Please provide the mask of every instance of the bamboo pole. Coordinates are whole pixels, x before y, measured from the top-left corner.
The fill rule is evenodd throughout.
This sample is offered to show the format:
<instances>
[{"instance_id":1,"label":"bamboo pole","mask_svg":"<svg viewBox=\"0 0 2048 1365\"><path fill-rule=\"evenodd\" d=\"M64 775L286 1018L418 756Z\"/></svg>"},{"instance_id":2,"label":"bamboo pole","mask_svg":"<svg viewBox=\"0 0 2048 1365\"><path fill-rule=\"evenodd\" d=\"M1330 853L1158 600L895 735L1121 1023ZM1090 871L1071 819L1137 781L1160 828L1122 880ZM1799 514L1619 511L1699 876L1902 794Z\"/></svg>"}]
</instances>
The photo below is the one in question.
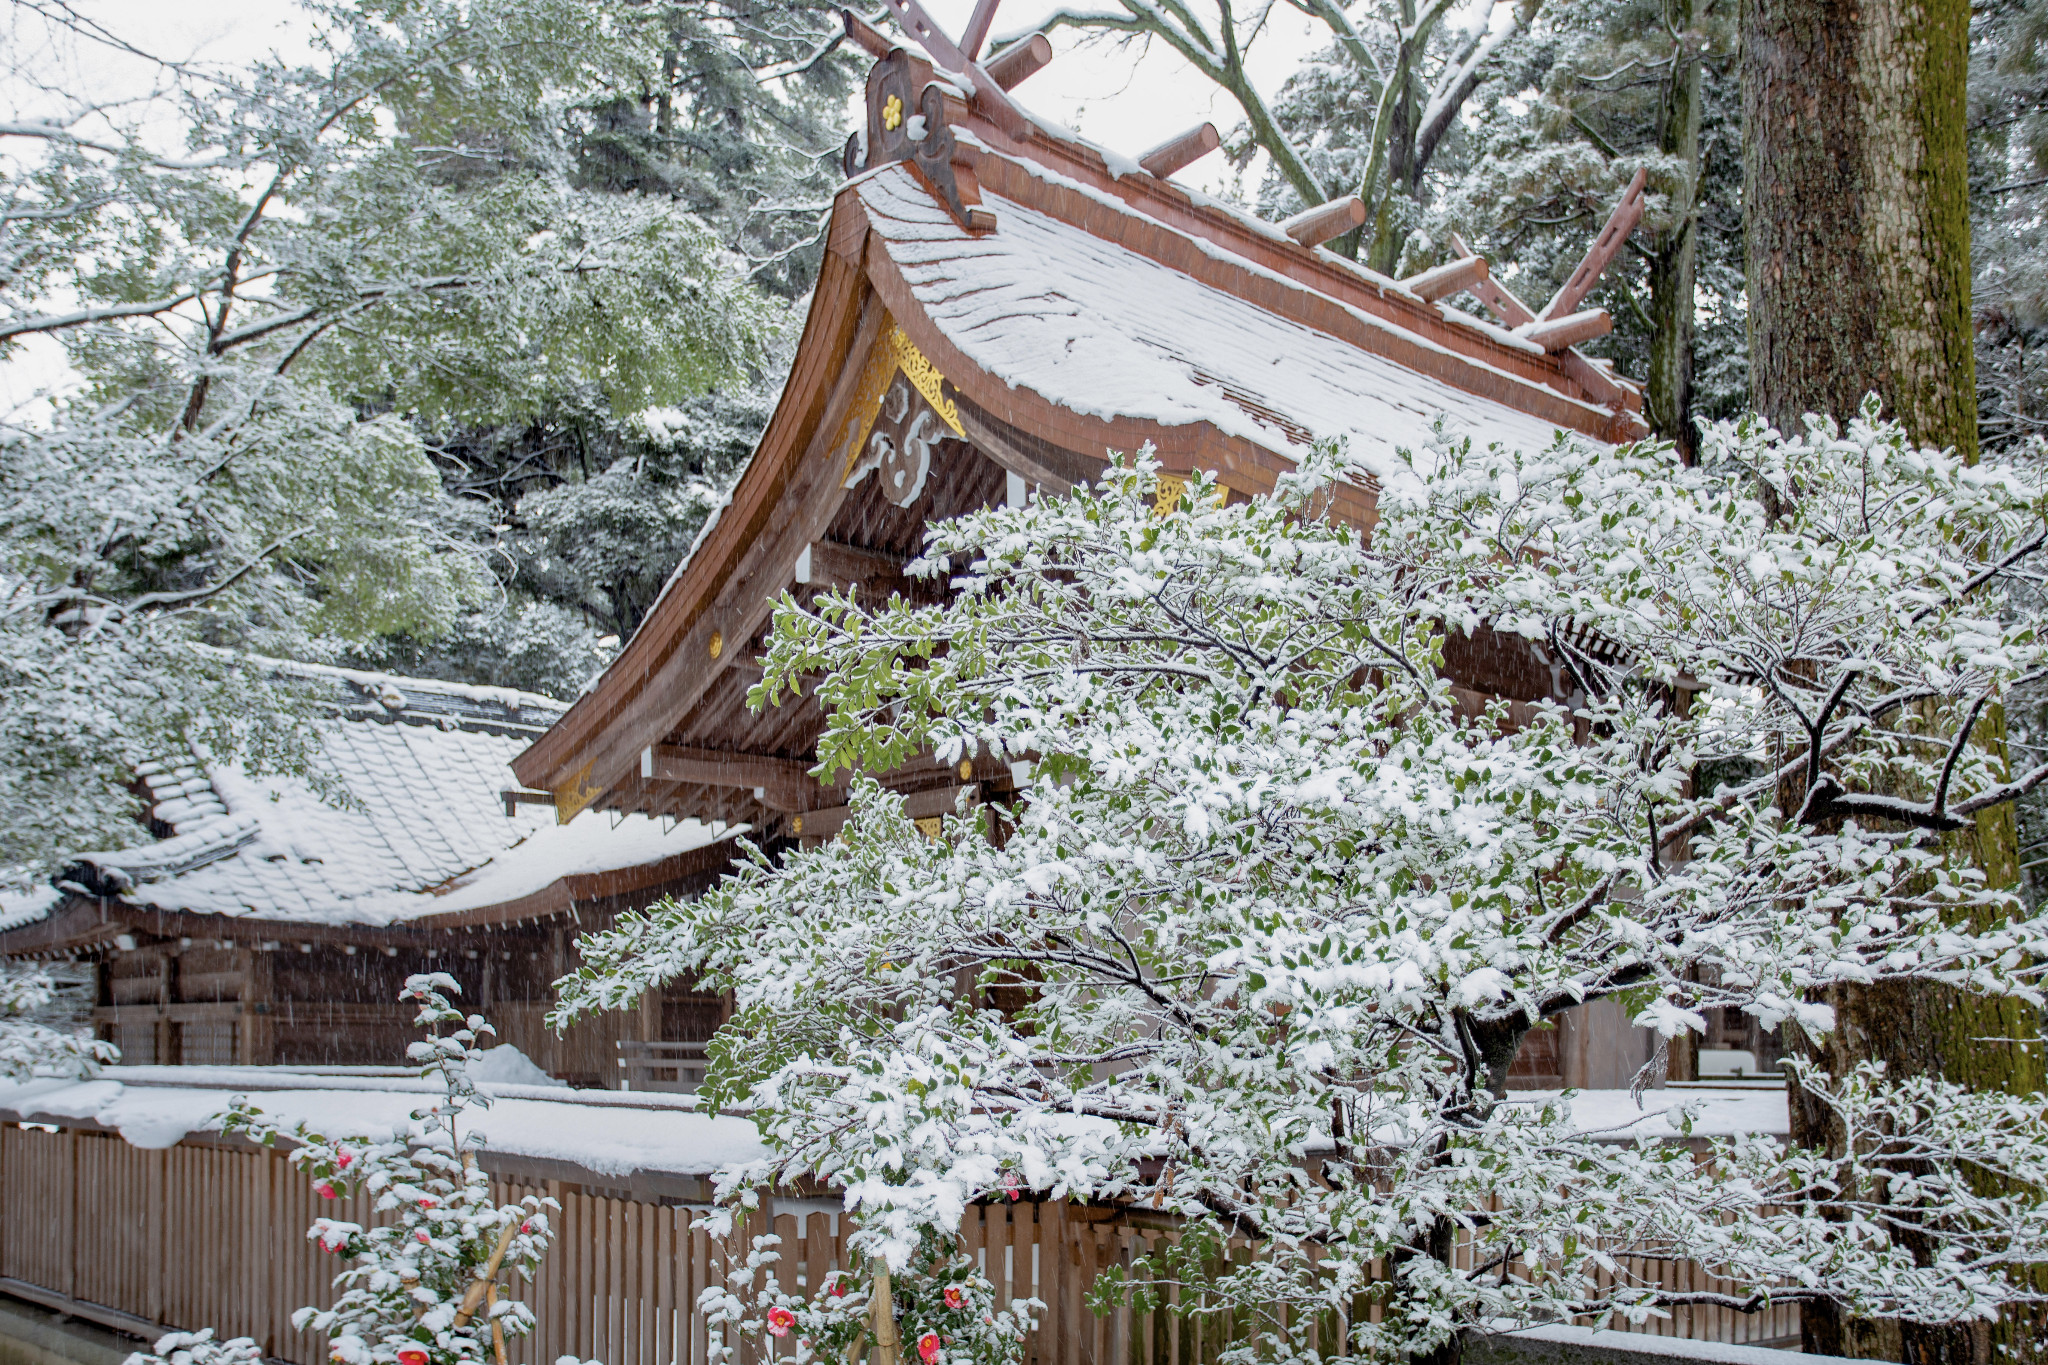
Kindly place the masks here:
<instances>
[{"instance_id":1,"label":"bamboo pole","mask_svg":"<svg viewBox=\"0 0 2048 1365\"><path fill-rule=\"evenodd\" d=\"M508 1365L508 1360L505 1336L502 1321L495 1311L498 1303L498 1286L494 1280L489 1285L486 1291L486 1302L490 1320L492 1342L496 1365Z\"/></svg>"},{"instance_id":2,"label":"bamboo pole","mask_svg":"<svg viewBox=\"0 0 2048 1365\"><path fill-rule=\"evenodd\" d=\"M871 1328L874 1334L876 1350L876 1365L901 1365L900 1342L894 1316L890 1276L887 1267L885 1263L878 1265L874 1276L870 1315Z\"/></svg>"},{"instance_id":3,"label":"bamboo pole","mask_svg":"<svg viewBox=\"0 0 2048 1365\"><path fill-rule=\"evenodd\" d=\"M467 1325L489 1292L494 1291L496 1277L512 1240L517 1234L520 1223L516 1219L508 1222L488 1262L467 1289L453 1324L457 1328Z\"/></svg>"}]
</instances>

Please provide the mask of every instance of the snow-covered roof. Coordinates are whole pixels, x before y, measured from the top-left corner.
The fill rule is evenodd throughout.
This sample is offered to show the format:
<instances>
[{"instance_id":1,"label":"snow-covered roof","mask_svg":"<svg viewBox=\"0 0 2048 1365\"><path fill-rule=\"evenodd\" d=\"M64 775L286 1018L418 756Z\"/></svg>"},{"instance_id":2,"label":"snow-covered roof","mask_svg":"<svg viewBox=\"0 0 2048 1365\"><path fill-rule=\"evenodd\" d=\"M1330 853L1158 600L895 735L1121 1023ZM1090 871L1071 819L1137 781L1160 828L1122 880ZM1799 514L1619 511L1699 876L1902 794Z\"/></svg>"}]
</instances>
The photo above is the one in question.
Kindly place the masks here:
<instances>
[{"instance_id":1,"label":"snow-covered roof","mask_svg":"<svg viewBox=\"0 0 2048 1365\"><path fill-rule=\"evenodd\" d=\"M564 811L650 809L755 822L764 832L798 837L799 812L745 800L736 784L647 781L648 752L659 744L790 762L809 761L815 741L803 722L740 714L732 670L784 591L809 584L813 542L900 561L906 549L899 511L928 521L1018 488L1057 491L1097 477L1110 454L1152 446L1167 472L1214 471L1234 494L1269 492L1316 439L1344 440L1360 476L1331 488L1331 513L1369 528L1379 488L1400 474L1402 448L1421 455L1439 417L1454 434L1531 451L1549 446L1560 430L1596 444L1645 436L1640 392L1600 363L1473 317L1410 287L1184 187L1040 119L999 117L912 53L885 54L869 75L869 126L847 163L852 176L834 201L820 274L786 389L752 459L618 657L515 766L528 786L555 793ZM900 372L951 431L908 505L879 500L857 459ZM936 91L939 115L890 126L883 111L893 103L929 111ZM1523 306L1492 291L1505 317ZM1008 475L982 487L974 470Z\"/></svg>"},{"instance_id":2,"label":"snow-covered roof","mask_svg":"<svg viewBox=\"0 0 2048 1365\"><path fill-rule=\"evenodd\" d=\"M563 711L562 704L536 694L293 664L289 672L335 685L335 711L321 731L322 778L335 789L324 794L306 777L250 775L239 763L209 764L196 757L141 765L138 774L152 801L151 817L171 835L133 848L83 853L65 873L65 886L133 906L295 923L381 925L495 906L529 897L568 877L644 867L711 844L724 833L693 822L671 824L644 816L561 827L547 805L516 805L508 816L502 793L518 786L508 762ZM56 899L44 896L0 903L0 931L49 916Z\"/></svg>"},{"instance_id":3,"label":"snow-covered roof","mask_svg":"<svg viewBox=\"0 0 2048 1365\"><path fill-rule=\"evenodd\" d=\"M1358 338L1340 338L1127 246L1115 236L989 192L982 202L997 214L999 230L979 235L965 233L904 165L895 163L861 179L856 189L874 231L930 322L974 365L1013 388L1025 388L1071 411L1112 423L1133 418L1171 428L1202 424L1284 455L1318 438L1342 439L1365 470L1382 481L1397 469L1397 448L1421 451L1439 414L1477 442L1540 450L1553 439L1557 424L1409 367L1370 346L1414 348L1481 370L1505 391L1523 386L1517 377L1466 356L1168 224L1152 225L1200 261L1226 264L1259 280L1276 296L1303 295L1356 329ZM1125 205L1070 181L1070 192L1109 213L1129 213ZM1500 332L1512 346L1540 356L1541 349Z\"/></svg>"}]
</instances>

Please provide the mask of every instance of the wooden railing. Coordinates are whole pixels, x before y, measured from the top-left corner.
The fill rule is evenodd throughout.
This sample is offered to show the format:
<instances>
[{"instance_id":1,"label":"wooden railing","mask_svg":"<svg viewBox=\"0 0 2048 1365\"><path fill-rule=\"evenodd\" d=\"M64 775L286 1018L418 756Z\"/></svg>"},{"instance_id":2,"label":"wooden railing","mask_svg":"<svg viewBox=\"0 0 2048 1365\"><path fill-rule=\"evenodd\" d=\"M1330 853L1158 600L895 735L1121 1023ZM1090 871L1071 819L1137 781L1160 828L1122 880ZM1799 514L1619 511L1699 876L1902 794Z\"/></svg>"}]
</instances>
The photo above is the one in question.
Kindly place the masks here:
<instances>
[{"instance_id":1,"label":"wooden railing","mask_svg":"<svg viewBox=\"0 0 2048 1365\"><path fill-rule=\"evenodd\" d=\"M169 1149L140 1150L109 1131L10 1123L0 1126L0 1289L139 1334L160 1326L251 1336L277 1361L321 1362L329 1356L325 1338L290 1327L296 1307L331 1303L337 1262L304 1236L315 1216L374 1221L363 1197L322 1202L280 1152L234 1140L191 1138ZM536 1282L519 1290L540 1321L536 1335L516 1344L514 1360L538 1364L569 1355L616 1365L696 1365L706 1359L706 1324L694 1308L699 1293L725 1276L725 1248L705 1232L702 1182L680 1178L662 1188L607 1189L605 1177L558 1163L508 1162L485 1154L501 1199L542 1192L559 1200L558 1235ZM1100 1317L1087 1307L1087 1291L1104 1268L1129 1262L1176 1233L1164 1220L1139 1221L1124 1211L1020 1200L969 1209L961 1237L1006 1297L1037 1297L1048 1309L1028 1344L1027 1365L1203 1365L1242 1327L1225 1318L1134 1312L1127 1303ZM845 1223L826 1201L771 1202L765 1217L782 1239L781 1284L802 1290L845 1265ZM1692 1308L1650 1330L1698 1340L1776 1344L1798 1335L1797 1309L1781 1307L1752 1317ZM1637 1260L1626 1264L1631 1275L1705 1286L1696 1267Z\"/></svg>"},{"instance_id":2,"label":"wooden railing","mask_svg":"<svg viewBox=\"0 0 2048 1365\"><path fill-rule=\"evenodd\" d=\"M616 1044L620 1055L617 1062L626 1090L693 1093L703 1084L708 1067L707 1043L621 1040Z\"/></svg>"}]
</instances>

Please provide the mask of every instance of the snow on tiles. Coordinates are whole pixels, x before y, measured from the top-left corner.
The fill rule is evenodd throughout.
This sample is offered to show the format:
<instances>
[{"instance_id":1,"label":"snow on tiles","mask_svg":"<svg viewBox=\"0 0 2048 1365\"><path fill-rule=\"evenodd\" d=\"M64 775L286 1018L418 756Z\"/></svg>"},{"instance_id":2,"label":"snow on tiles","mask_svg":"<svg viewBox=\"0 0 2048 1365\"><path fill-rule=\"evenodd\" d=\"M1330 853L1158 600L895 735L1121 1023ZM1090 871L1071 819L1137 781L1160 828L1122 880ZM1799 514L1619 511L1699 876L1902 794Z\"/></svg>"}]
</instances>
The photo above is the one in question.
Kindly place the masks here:
<instances>
[{"instance_id":1,"label":"snow on tiles","mask_svg":"<svg viewBox=\"0 0 2048 1365\"><path fill-rule=\"evenodd\" d=\"M1371 542L1318 510L1347 457L1324 444L1271 496L1225 506L1202 476L1162 513L1150 456L1115 465L1098 488L934 524L919 567L957 588L943 606L835 595L778 608L756 705L813 685L826 714L819 771L888 772L915 755L993 755L1026 767L1023 800L957 810L934 835L871 779L853 778L854 817L835 841L754 861L698 901L667 904L587 939L557 1019L624 1004L685 973L734 994L705 1095L750 1109L771 1154L721 1171L722 1198L738 1213L763 1185L808 1174L842 1187L875 1292L929 1303L954 1273L947 1242L968 1202L1020 1191L1134 1207L1184 1219L1181 1241L1109 1274L1102 1289L1229 1308L1257 1359L1329 1358L1333 1330L1357 1359L1427 1354L1461 1328L1580 1317L1637 1325L1678 1306L1837 1302L1857 1313L1953 1322L2039 1299L2026 1267L2048 1257L2048 1125L2031 1102L1864 1066L1835 1076L1795 1060L1792 1083L1852 1138L1834 1149L1787 1148L1782 1122L1730 1122L1726 1104L1506 1093L1507 1069L1531 1031L1581 1001L1613 997L1666 1038L1702 1031L1707 1010L1736 1010L1813 1044L1834 1026L1826 992L1837 982L1928 981L2038 1006L2048 924L1987 883L1944 834L2048 778L1971 746L1984 708L2048 663L2036 600L2006 590L2048 541L2043 487L2023 474L1919 451L1868 410L1845 430L1715 429L1695 470L1653 447L1595 450L1567 439L1520 453L1437 436L1389 486ZM1561 702L1469 707L1440 671L1447 638L1483 627L1540 640L1562 668ZM727 1345L831 1304L791 1298L768 1274L766 1248L717 1308ZM1694 1261L1716 1276L1682 1289L1616 1270L1631 1256ZM1917 1256L1889 1235L1907 1227L1932 1251Z\"/></svg>"}]
</instances>

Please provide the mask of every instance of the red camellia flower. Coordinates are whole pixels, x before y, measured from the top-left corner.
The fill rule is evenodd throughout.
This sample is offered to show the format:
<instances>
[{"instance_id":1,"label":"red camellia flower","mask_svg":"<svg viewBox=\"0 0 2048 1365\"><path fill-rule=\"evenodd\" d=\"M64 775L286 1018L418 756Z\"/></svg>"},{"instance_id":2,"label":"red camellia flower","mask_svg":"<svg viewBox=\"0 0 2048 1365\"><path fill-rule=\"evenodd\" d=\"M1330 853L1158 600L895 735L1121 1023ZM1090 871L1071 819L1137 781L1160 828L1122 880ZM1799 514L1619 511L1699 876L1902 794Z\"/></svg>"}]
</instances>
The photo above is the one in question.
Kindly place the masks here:
<instances>
[{"instance_id":1,"label":"red camellia flower","mask_svg":"<svg viewBox=\"0 0 2048 1365\"><path fill-rule=\"evenodd\" d=\"M847 1292L846 1282L843 1280L835 1280L830 1290L831 1297L843 1297Z\"/></svg>"},{"instance_id":2,"label":"red camellia flower","mask_svg":"<svg viewBox=\"0 0 2048 1365\"><path fill-rule=\"evenodd\" d=\"M420 1243L425 1244L429 1243L430 1239L429 1233L425 1230L419 1230L416 1234L416 1238Z\"/></svg>"},{"instance_id":3,"label":"red camellia flower","mask_svg":"<svg viewBox=\"0 0 2048 1365\"><path fill-rule=\"evenodd\" d=\"M522 1222L519 1230L522 1234L526 1234L532 1232L532 1225L530 1220Z\"/></svg>"},{"instance_id":4,"label":"red camellia flower","mask_svg":"<svg viewBox=\"0 0 2048 1365\"><path fill-rule=\"evenodd\" d=\"M428 1365L428 1354L424 1349L417 1347L409 1347L399 1351L397 1357L400 1365Z\"/></svg>"},{"instance_id":5,"label":"red camellia flower","mask_svg":"<svg viewBox=\"0 0 2048 1365\"><path fill-rule=\"evenodd\" d=\"M437 1201L432 1196L424 1196L417 1201L419 1209L428 1210L435 1206Z\"/></svg>"},{"instance_id":6,"label":"red camellia flower","mask_svg":"<svg viewBox=\"0 0 2048 1365\"><path fill-rule=\"evenodd\" d=\"M325 1182L321 1182L315 1186L317 1192L322 1198L331 1200L337 1198L337 1193L333 1186Z\"/></svg>"},{"instance_id":7,"label":"red camellia flower","mask_svg":"<svg viewBox=\"0 0 2048 1365\"><path fill-rule=\"evenodd\" d=\"M338 1167L345 1170L355 1159L352 1153L344 1150L339 1153L337 1160Z\"/></svg>"},{"instance_id":8,"label":"red camellia flower","mask_svg":"<svg viewBox=\"0 0 2048 1365\"><path fill-rule=\"evenodd\" d=\"M943 1297L946 1307L957 1310L963 1306L963 1296L960 1289L956 1286L948 1286L943 1293Z\"/></svg>"},{"instance_id":9,"label":"red camellia flower","mask_svg":"<svg viewBox=\"0 0 2048 1365\"><path fill-rule=\"evenodd\" d=\"M936 1332L927 1332L918 1340L918 1351L921 1359L929 1365L937 1359L941 1348L941 1340Z\"/></svg>"},{"instance_id":10,"label":"red camellia flower","mask_svg":"<svg viewBox=\"0 0 2048 1365\"><path fill-rule=\"evenodd\" d=\"M770 1310L767 1316L767 1326L771 1334L777 1337L785 1337L796 1322L794 1314L788 1309L781 1307L775 1307Z\"/></svg>"}]
</instances>

